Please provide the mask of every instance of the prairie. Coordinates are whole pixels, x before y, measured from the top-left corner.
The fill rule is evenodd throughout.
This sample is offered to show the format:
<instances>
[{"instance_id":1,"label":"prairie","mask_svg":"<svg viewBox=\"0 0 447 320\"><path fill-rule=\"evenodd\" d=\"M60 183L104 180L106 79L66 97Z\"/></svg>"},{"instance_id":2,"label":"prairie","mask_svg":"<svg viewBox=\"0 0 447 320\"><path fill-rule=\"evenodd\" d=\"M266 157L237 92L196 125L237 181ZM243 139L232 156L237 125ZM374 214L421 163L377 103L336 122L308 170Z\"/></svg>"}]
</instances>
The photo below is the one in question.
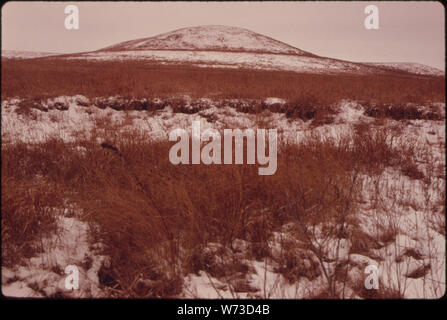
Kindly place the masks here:
<instances>
[{"instance_id":1,"label":"prairie","mask_svg":"<svg viewBox=\"0 0 447 320\"><path fill-rule=\"evenodd\" d=\"M445 78L403 74L375 75L339 75L301 74L289 72L201 68L185 65L167 66L138 61L110 62L74 61L40 58L25 60L2 60L2 289L4 294L52 297L67 297L332 298L438 298L445 292ZM212 165L173 165L169 160L169 151L174 143L167 138L170 131L176 128L190 129L192 121L200 121L204 128L261 128L278 130L277 171L271 176L258 176L257 166L243 164ZM82 272L80 291L68 291L63 287L64 269L68 264L77 266ZM372 264L381 269L379 290L367 290L364 285L364 269Z\"/></svg>"}]
</instances>

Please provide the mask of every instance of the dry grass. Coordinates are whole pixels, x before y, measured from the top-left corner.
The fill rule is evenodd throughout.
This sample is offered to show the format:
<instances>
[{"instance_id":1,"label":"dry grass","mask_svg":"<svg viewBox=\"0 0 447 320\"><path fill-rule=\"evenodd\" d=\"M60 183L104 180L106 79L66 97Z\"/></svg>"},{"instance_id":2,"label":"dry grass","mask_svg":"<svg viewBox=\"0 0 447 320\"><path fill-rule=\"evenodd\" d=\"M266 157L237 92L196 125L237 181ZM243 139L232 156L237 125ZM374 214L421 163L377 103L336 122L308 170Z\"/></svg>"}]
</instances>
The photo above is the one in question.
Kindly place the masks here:
<instances>
[{"instance_id":1,"label":"dry grass","mask_svg":"<svg viewBox=\"0 0 447 320\"><path fill-rule=\"evenodd\" d=\"M219 243L225 248L230 248L234 239L244 239L250 243L250 258L261 259L270 255L267 241L273 232L289 221L297 221L306 230L302 239L311 250L323 259L322 249L313 245L312 236L306 233L313 226L323 223L335 227L327 231L328 237L343 232L336 228L354 211L357 189L356 172L377 172L390 165L397 166L411 158L411 152L402 146L391 144L393 133L387 130L377 131L361 128L350 138L334 140L312 135L300 145L286 145L279 149L277 173L272 176L258 176L257 166L243 165L171 165L168 155L171 142L155 142L135 133L107 136L100 129L89 139L80 136L74 145L55 139L36 145L18 144L2 147L2 214L3 218L2 243L8 247L29 236L39 236L39 228L43 225L46 233L52 224L51 215L47 208L55 208L66 200L77 204L84 213L83 219L96 223L97 236L106 246L106 253L111 257L112 268L103 271L103 285L114 285L127 296L174 296L179 293L183 270L197 271L204 266L201 248L210 242ZM157 282L157 289L145 290L137 279L142 278ZM326 269L329 291L333 295L334 276ZM3 250L5 261L11 258L11 250ZM290 273L286 265L282 272L286 275ZM42 184L38 177L44 177L47 184ZM14 255L27 255L17 250ZM98 140L110 139L99 145ZM111 126L103 122L103 128ZM230 268L239 268L237 263Z\"/></svg>"},{"instance_id":2,"label":"dry grass","mask_svg":"<svg viewBox=\"0 0 447 320\"><path fill-rule=\"evenodd\" d=\"M249 98L258 99L266 97L277 97L306 104L329 105L344 99L367 101L373 103L395 103L445 101L445 77L412 76L404 74L382 75L333 75L299 74L293 72L215 69L209 68L199 68L185 65L163 66L152 63L137 61L117 62L67 61L45 58L26 60L2 60L2 99L14 97L36 99L65 95L82 94L90 98L98 97L119 96L139 98L154 97L165 97L181 94L188 94L194 97Z\"/></svg>"},{"instance_id":3,"label":"dry grass","mask_svg":"<svg viewBox=\"0 0 447 320\"><path fill-rule=\"evenodd\" d=\"M380 103L372 104L367 101L364 105L365 109L365 114L371 117L380 118L388 118L396 120L413 120L417 119L432 120L442 120L445 118L436 110L423 110L414 105L407 103L398 103L394 104L386 103Z\"/></svg>"},{"instance_id":4,"label":"dry grass","mask_svg":"<svg viewBox=\"0 0 447 320\"><path fill-rule=\"evenodd\" d=\"M345 229L349 220L355 226L353 215L359 200L359 174L378 175L387 167L394 167L413 179L425 179L415 162L415 150L413 145L401 142L399 129L361 124L356 126L352 137L330 139L314 134L298 145L284 145L279 149L277 172L272 176L258 176L257 166L243 165L171 165L167 154L172 143L152 141L138 133L117 134L119 128L112 125L109 118L97 119L91 136L80 133L75 143L66 143L57 139L37 144L2 144L2 258L4 263L15 264L18 258L32 256L37 249L32 243L54 231L55 210L67 201L76 204L84 214L81 218L92 223L97 238L106 245L105 252L111 259L111 266L102 268L99 276L102 284L118 290L121 296L170 297L180 293L184 273L205 270L216 276L232 271L244 272L246 266L237 261L216 265L204 248L210 243L219 243L219 251L214 255L225 255L237 238L249 243L249 258L261 260L272 255L267 240L286 223L293 222L299 226L298 241L318 258L310 273L299 264L291 248L285 249L284 258L278 270L288 279L323 274L328 286L319 297L340 297L336 284L345 274L344 264L338 265L338 250L334 269L324 268L328 258L326 248L316 241L315 227L320 226L327 239L336 238L339 243L349 232ZM80 94L87 96L100 108L108 106L96 98L116 95L142 100L116 101L112 108L119 110L155 110L164 108L165 102L158 104L141 99L155 97L167 97L175 112L194 113L200 111L200 105L188 106L183 98L172 98L173 95L187 94L193 97L213 97L222 99L245 98L259 101L233 105L239 111L259 114L258 125L268 125L263 116L271 112L284 112L287 117L311 120L316 124L331 123L334 112L333 105L343 99L359 100L365 105L367 114L382 119L439 119L437 113L423 112L406 104L445 101L445 77L326 75L299 74L288 72L194 68L189 66L163 66L140 62L89 62L37 59L28 61L2 61L2 98L23 97L17 112L33 118L32 108L42 108L41 100L49 97ZM351 232L350 237L356 241L352 252L365 253L369 246L388 239L370 239L364 234ZM401 297L393 291L385 290L374 295L359 287L356 293L365 298ZM272 96L287 99L287 104L270 106L259 103L260 99ZM236 289L245 288L245 283L239 283ZM66 106L54 105L62 111ZM396 235L391 232L383 237Z\"/></svg>"},{"instance_id":5,"label":"dry grass","mask_svg":"<svg viewBox=\"0 0 447 320\"><path fill-rule=\"evenodd\" d=\"M56 233L55 212L57 207L61 205L60 199L53 192L45 183L27 180L20 180L15 177L11 177L2 175L2 266L11 266L22 262L24 258L29 258L34 256L42 249L40 245L42 238Z\"/></svg>"}]
</instances>

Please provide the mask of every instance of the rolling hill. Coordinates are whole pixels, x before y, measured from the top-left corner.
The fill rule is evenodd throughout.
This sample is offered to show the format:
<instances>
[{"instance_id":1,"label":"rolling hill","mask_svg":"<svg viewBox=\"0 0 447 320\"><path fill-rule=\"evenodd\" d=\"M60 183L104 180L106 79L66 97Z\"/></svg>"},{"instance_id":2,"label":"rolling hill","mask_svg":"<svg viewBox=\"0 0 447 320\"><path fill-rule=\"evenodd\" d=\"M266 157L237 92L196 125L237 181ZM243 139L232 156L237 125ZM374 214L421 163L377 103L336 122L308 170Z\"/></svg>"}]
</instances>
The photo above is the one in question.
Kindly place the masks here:
<instances>
[{"instance_id":1,"label":"rolling hill","mask_svg":"<svg viewBox=\"0 0 447 320\"><path fill-rule=\"evenodd\" d=\"M186 65L213 68L241 68L258 70L281 71L289 71L301 73L332 74L346 73L351 74L406 74L443 76L444 72L435 68L416 63L359 63L319 56L258 33L243 28L228 26L210 25L179 29L151 37L122 42L95 51L82 53L57 55L36 53L21 54L13 51L2 51L2 58L44 58L49 55L53 59L108 61L138 60L167 65Z\"/></svg>"}]
</instances>

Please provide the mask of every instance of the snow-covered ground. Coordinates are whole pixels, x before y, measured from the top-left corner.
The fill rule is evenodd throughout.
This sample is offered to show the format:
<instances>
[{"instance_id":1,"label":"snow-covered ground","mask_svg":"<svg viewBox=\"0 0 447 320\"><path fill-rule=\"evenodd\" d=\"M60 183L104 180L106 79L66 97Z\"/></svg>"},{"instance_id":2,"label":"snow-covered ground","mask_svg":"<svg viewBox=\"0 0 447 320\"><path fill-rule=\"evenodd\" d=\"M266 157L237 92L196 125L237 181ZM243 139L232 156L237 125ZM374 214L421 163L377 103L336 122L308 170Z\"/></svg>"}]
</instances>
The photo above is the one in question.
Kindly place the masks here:
<instances>
[{"instance_id":1,"label":"snow-covered ground","mask_svg":"<svg viewBox=\"0 0 447 320\"><path fill-rule=\"evenodd\" d=\"M57 54L59 53L42 52L25 51L9 50L2 50L1 53L2 58L26 59L43 57L59 55Z\"/></svg>"},{"instance_id":2,"label":"snow-covered ground","mask_svg":"<svg viewBox=\"0 0 447 320\"><path fill-rule=\"evenodd\" d=\"M361 253L349 253L354 244L348 239L326 239L329 257L334 254L331 250L340 244L340 260L347 265L348 286L336 283L344 298L359 298L354 287L363 284L365 266L373 264L378 267L381 284L400 292L405 298L440 298L445 292L445 234L441 233L445 225L445 216L442 210L442 195L445 190L445 169L445 147L445 121L410 120L404 123L387 119L387 126L400 128L399 138L415 145L419 168L429 177L429 181L409 178L394 168L387 168L379 175L360 177L363 185L360 205L356 215L362 232L376 241L376 245ZM200 100L204 107L194 114L175 113L169 105L157 111L119 111L109 108L101 109L96 106L96 102L81 96L55 98L42 102L45 111L32 109L31 114L17 114L18 99L2 102L2 143L12 143L16 141L37 142L58 136L68 142L75 142L79 135L101 129L101 122L107 119L120 131L137 130L154 139L167 139L168 132L177 128L190 129L192 120L200 120L202 129L212 127L217 129L269 127L278 129L280 141L298 142L311 132L336 138L351 134L356 123L373 123L374 119L364 115L363 107L354 101L340 101L333 123L314 127L312 121L290 120L282 113L266 113L265 117L237 111L229 100L224 103L207 99ZM315 272L318 260L310 250L303 250L294 234L296 227L293 223L285 226L268 241L273 257L259 261L246 259L248 243L239 239L235 240L232 251L225 251L220 261L238 261L247 267L247 273L214 277L205 271L185 276L182 297L217 298L303 298L316 293L327 285L325 277ZM98 270L106 258L96 253L100 246L89 243L88 226L76 218L61 214L59 225L61 232L56 238L43 240L45 250L26 265L15 268L2 268L2 292L8 296L52 296L60 294L69 297L99 297L106 294L98 280ZM283 253L281 249L285 241L295 244L294 254L301 259L298 266L304 275L291 283L279 270ZM63 267L70 264L81 266L81 291L65 292ZM272 97L264 100L265 105L284 104L284 100ZM206 249L213 253L219 245L210 243ZM394 230L389 240L383 240L386 230ZM328 270L335 267L333 261L329 260L324 264ZM66 106L65 110L56 110L56 102ZM315 243L321 241L316 230ZM104 100L113 101L121 98L112 97ZM445 110L444 104L438 104L439 109Z\"/></svg>"},{"instance_id":3,"label":"snow-covered ground","mask_svg":"<svg viewBox=\"0 0 447 320\"><path fill-rule=\"evenodd\" d=\"M200 26L184 28L165 33L152 37L128 41L121 43L102 49L103 50L114 50L118 51L129 50L198 50L262 52L290 54L305 55L309 53L268 37L243 28L229 26L213 25Z\"/></svg>"},{"instance_id":4,"label":"snow-covered ground","mask_svg":"<svg viewBox=\"0 0 447 320\"><path fill-rule=\"evenodd\" d=\"M319 132L327 136L338 137L346 135L350 130L352 122L370 122L374 120L364 115L362 107L355 102L343 101L338 108L341 112L335 116L332 124L319 126L314 128L311 121L305 122L301 119L291 120L286 117L284 113L269 113L263 116L238 111L230 105L242 103L236 99L231 100L215 101L208 99L200 99L194 102L187 96L181 97L188 103L201 105L201 110L193 114L188 114L176 112L168 105L162 109L152 112L147 112L134 110L126 111L118 111L111 108L100 109L94 103L119 101L119 97L113 97L91 101L81 95L69 97L63 96L43 101L40 105L48 111L32 109L31 115L22 115L17 112L20 100L15 99L2 102L2 140L6 143L18 141L24 141L32 143L41 142L53 137L58 137L67 142L75 142L80 133L84 134L99 128L98 124L102 119L106 119L123 132L137 130L153 139L167 139L169 132L177 128L190 129L192 121L201 121L201 131L210 128L220 130L230 128L266 128L277 128L278 138L295 143L305 137L306 133ZM284 104L285 100L277 98L266 98L264 104ZM57 110L54 106L58 102L67 107L65 111ZM152 102L162 101L156 97ZM244 102L248 107L251 100Z\"/></svg>"},{"instance_id":5,"label":"snow-covered ground","mask_svg":"<svg viewBox=\"0 0 447 320\"><path fill-rule=\"evenodd\" d=\"M427 75L444 75L444 71L418 63L364 63L360 64L321 57L294 47L282 42L246 29L237 27L216 25L207 25L179 29L151 37L122 42L91 53L75 57L77 58L107 60L142 59L172 63L186 62L211 67L239 67L282 70L302 72L319 72L323 68L329 72L371 72L380 73L380 69L368 67L380 67L386 70L401 70L412 73Z\"/></svg>"},{"instance_id":6,"label":"snow-covered ground","mask_svg":"<svg viewBox=\"0 0 447 320\"><path fill-rule=\"evenodd\" d=\"M416 74L427 75L444 76L445 72L436 68L425 65L424 64L407 62L399 62L387 63L381 62L383 63L364 63L364 64L373 66L382 67L387 69L396 70L400 70Z\"/></svg>"},{"instance_id":7,"label":"snow-covered ground","mask_svg":"<svg viewBox=\"0 0 447 320\"><path fill-rule=\"evenodd\" d=\"M364 253L349 253L356 240L332 238L328 240L323 237L315 239L315 244L326 242L325 246L333 251L331 258L335 259L335 248L340 244L338 263L347 265L346 283L337 283L337 288L342 297L348 299L359 297L355 290L358 286L363 287L365 279L365 268L371 264L377 267L380 283L379 287L384 286L398 292L405 298L439 298L444 295L446 262L445 247L445 235L438 230L445 229L445 218L443 214L439 190L445 189L445 179L436 179L430 186L424 186L422 182L412 180L392 170L387 170L379 177L362 176L362 181L365 187L362 204L356 215L361 220L361 230L372 239L383 239L384 226L396 227L391 240L378 241ZM296 269L303 275L295 281L288 281L278 270L279 262L284 260L280 250L272 250L274 256L260 261L241 259L249 271L244 275L232 275L217 279L202 271L197 274L191 274L186 277L184 296L191 298L280 298L292 299L303 298L319 292L328 285L322 274L313 274L318 263L316 256L311 251L302 249L301 243L289 231L293 226L275 234L269 243L271 248L281 248L281 244L287 239L296 245L295 255L301 259ZM376 181L380 181L380 203L386 207L377 206L378 200L371 198L378 193L371 189ZM327 270L333 270L334 266L333 260L324 263ZM237 255L244 257L244 252L226 256L229 262ZM428 194L432 194L430 200L424 204ZM437 193L433 192L433 188L440 188ZM438 229L433 228L433 223L437 224ZM242 284L244 289L236 290ZM245 241L236 240L246 245Z\"/></svg>"},{"instance_id":8,"label":"snow-covered ground","mask_svg":"<svg viewBox=\"0 0 447 320\"><path fill-rule=\"evenodd\" d=\"M342 72L357 73L384 73L385 71L375 68L349 62L325 58L294 55L263 53L241 52L207 51L190 51L168 50L137 50L129 51L99 51L75 55L65 58L75 60L99 60L103 61L112 60L141 60L152 61L162 63L187 63L204 67L237 68L241 68L290 71L298 72L319 73L338 73Z\"/></svg>"},{"instance_id":9,"label":"snow-covered ground","mask_svg":"<svg viewBox=\"0 0 447 320\"><path fill-rule=\"evenodd\" d=\"M10 268L2 267L2 293L9 297L68 297L76 298L89 297L104 297L105 291L99 287L98 272L103 264L109 263L107 257L100 255L101 243L94 243L89 234L89 225L71 214L73 209L60 211L57 223L57 233L50 237L41 239L41 252L29 259L23 264ZM76 266L78 273L78 289L67 289L66 284L67 275L72 274L72 270L66 268L70 266Z\"/></svg>"}]
</instances>

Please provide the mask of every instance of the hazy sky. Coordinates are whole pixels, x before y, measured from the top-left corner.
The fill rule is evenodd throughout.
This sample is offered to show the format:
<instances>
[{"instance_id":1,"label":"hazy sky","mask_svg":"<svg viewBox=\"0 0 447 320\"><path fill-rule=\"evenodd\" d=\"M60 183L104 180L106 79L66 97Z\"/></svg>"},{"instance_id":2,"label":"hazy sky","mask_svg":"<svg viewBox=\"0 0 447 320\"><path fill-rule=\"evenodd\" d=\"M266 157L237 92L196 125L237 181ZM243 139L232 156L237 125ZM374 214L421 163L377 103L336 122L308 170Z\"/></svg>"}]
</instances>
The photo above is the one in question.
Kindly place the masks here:
<instances>
[{"instance_id":1,"label":"hazy sky","mask_svg":"<svg viewBox=\"0 0 447 320\"><path fill-rule=\"evenodd\" d=\"M225 3L209 2L151 2L10 2L2 7L2 50L40 51L65 53L89 51L94 50L123 41L152 36L184 27L214 24L243 27L287 43L296 47L319 55L353 61L390 62L417 62L444 69L445 50L444 45L444 7L438 2L254 2L229 2ZM65 15L64 10L67 4L76 4L79 9L79 30L67 30L64 26ZM367 30L364 26L365 17L364 8L370 4L375 4L379 9L379 30Z\"/></svg>"}]
</instances>

